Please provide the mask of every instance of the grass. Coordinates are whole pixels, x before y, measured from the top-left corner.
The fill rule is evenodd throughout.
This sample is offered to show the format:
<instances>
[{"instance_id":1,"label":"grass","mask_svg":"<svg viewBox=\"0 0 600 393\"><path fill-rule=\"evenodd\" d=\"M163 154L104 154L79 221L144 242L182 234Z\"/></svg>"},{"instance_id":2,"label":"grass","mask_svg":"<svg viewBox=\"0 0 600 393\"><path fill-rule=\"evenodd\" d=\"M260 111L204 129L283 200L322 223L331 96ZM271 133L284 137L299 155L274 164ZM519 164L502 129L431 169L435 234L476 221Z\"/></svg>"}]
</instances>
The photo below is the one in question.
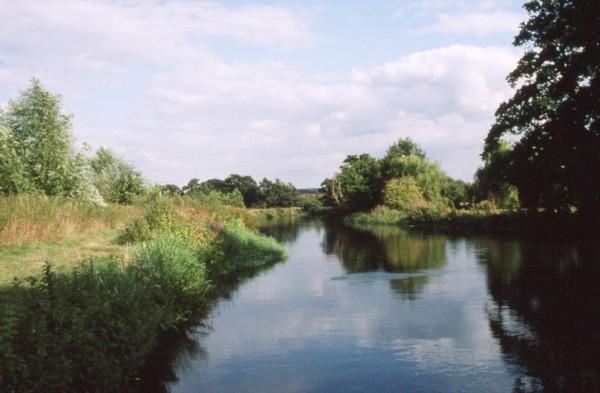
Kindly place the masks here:
<instances>
[{"instance_id":1,"label":"grass","mask_svg":"<svg viewBox=\"0 0 600 393\"><path fill-rule=\"evenodd\" d=\"M274 239L257 233L247 228L240 222L235 222L223 228L219 233L215 241L215 247L218 255L209 261L209 265L211 272L211 276L215 279L245 270L249 270L287 258L287 251Z\"/></svg>"},{"instance_id":2,"label":"grass","mask_svg":"<svg viewBox=\"0 0 600 393\"><path fill-rule=\"evenodd\" d=\"M9 263L3 262L13 274L15 270L25 277L41 263L41 257L54 256L62 269L57 270L45 263L37 276L0 289L0 392L123 392L136 391L138 378L147 357L162 334L182 326L196 312L209 305L218 284L240 275L260 269L286 257L286 250L273 239L260 235L245 224L246 213L235 210L212 211L204 209L186 200L158 199L146 201L145 213L118 231L97 232L95 236L70 237L57 243L43 243L15 246L1 254ZM97 255L74 265L71 259L92 253ZM128 250L135 250L130 258L124 257Z\"/></svg>"},{"instance_id":3,"label":"grass","mask_svg":"<svg viewBox=\"0 0 600 393\"><path fill-rule=\"evenodd\" d=\"M473 233L526 234L533 237L570 237L595 236L600 233L600 223L596 216L587 216L569 213L535 212L499 210L444 210L437 208L427 208L404 211L393 210L385 207L377 207L371 211L354 213L344 218L344 223L351 226L357 227L373 225L384 225L401 226L436 230L459 233Z\"/></svg>"},{"instance_id":4,"label":"grass","mask_svg":"<svg viewBox=\"0 0 600 393\"><path fill-rule=\"evenodd\" d=\"M132 206L111 205L104 207L72 199L53 197L25 195L0 197L0 246L22 246L42 242L56 242L70 237L83 235L109 229L115 229L139 214L139 208Z\"/></svg>"},{"instance_id":5,"label":"grass","mask_svg":"<svg viewBox=\"0 0 600 393\"><path fill-rule=\"evenodd\" d=\"M263 227L284 224L297 221L303 215L302 209L297 207L290 207L288 208L274 208L252 209L248 210L251 215L256 220L256 224Z\"/></svg>"},{"instance_id":6,"label":"grass","mask_svg":"<svg viewBox=\"0 0 600 393\"><path fill-rule=\"evenodd\" d=\"M344 218L344 223L353 226L380 225L402 225L406 222L408 215L406 212L390 209L383 207L378 207L368 212L358 212L350 215Z\"/></svg>"},{"instance_id":7,"label":"grass","mask_svg":"<svg viewBox=\"0 0 600 393\"><path fill-rule=\"evenodd\" d=\"M133 246L125 244L116 243L120 233L117 229L108 229L67 238L60 241L47 241L18 246L7 246L0 249L0 287L7 285L15 278L22 279L39 275L45 262L49 262L59 271L66 271L75 263L84 259L111 256L116 256L125 261L130 260L134 252Z\"/></svg>"}]
</instances>

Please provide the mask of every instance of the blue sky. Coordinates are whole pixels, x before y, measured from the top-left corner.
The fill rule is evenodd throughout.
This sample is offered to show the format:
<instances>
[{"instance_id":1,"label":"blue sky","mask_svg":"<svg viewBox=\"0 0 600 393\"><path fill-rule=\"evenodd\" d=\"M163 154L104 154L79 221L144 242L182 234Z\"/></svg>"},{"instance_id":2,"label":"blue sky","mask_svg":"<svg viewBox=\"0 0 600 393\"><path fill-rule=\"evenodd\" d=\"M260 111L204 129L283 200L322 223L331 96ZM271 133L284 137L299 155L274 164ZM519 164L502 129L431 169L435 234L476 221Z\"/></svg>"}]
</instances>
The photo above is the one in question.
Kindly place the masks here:
<instances>
[{"instance_id":1,"label":"blue sky","mask_svg":"<svg viewBox=\"0 0 600 393\"><path fill-rule=\"evenodd\" d=\"M452 176L469 180L480 163L479 154L497 105L513 93L504 78L515 65L520 52L510 44L524 15L520 1L506 0L302 1L84 0L56 0L24 1L0 0L0 16L4 23L0 33L0 106L26 86L32 75L41 78L48 89L63 96L65 110L74 114L74 133L77 141L111 148L136 165L151 182L183 184L193 177L205 179L236 173L287 180L301 187L313 187L334 173L345 155L365 152L378 156L398 137L412 137Z\"/></svg>"}]
</instances>

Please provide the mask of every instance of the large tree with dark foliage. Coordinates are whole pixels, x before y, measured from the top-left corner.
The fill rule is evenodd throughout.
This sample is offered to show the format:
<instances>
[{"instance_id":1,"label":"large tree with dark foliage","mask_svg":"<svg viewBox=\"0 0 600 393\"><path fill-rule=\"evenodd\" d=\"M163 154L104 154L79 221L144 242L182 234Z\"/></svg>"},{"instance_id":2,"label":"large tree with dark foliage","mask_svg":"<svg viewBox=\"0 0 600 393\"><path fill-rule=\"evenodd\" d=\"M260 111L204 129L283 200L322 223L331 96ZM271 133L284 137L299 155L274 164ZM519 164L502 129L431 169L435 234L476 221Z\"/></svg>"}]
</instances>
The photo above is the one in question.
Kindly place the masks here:
<instances>
[{"instance_id":1,"label":"large tree with dark foliage","mask_svg":"<svg viewBox=\"0 0 600 393\"><path fill-rule=\"evenodd\" d=\"M289 207L297 205L299 196L298 190L290 183L286 183L277 178L275 181L271 181L265 178L259 183L260 195L260 203L265 207Z\"/></svg>"},{"instance_id":2,"label":"large tree with dark foliage","mask_svg":"<svg viewBox=\"0 0 600 393\"><path fill-rule=\"evenodd\" d=\"M573 205L583 211L597 211L600 206L600 0L532 0L523 5L529 14L529 19L521 25L520 31L513 42L515 46L524 46L526 50L517 67L508 77L508 81L518 89L512 98L500 106L496 113L496 120L487 137L483 155L484 159L491 157L500 145L501 138L509 134L517 136L513 149L498 176L518 187L522 203L527 207L565 208Z\"/></svg>"},{"instance_id":3,"label":"large tree with dark foliage","mask_svg":"<svg viewBox=\"0 0 600 393\"><path fill-rule=\"evenodd\" d=\"M355 210L367 210L372 208L378 204L381 200L381 195L383 186L383 182L381 174L381 161L367 154L349 155L340 167L340 171L337 177L341 187L341 193L346 204L351 208Z\"/></svg>"},{"instance_id":4,"label":"large tree with dark foliage","mask_svg":"<svg viewBox=\"0 0 600 393\"><path fill-rule=\"evenodd\" d=\"M255 180L250 176L243 176L236 174L232 174L225 178L223 182L228 189L227 192L232 192L236 189L239 190L243 197L245 205L249 207L255 205L259 202L260 196L260 190Z\"/></svg>"}]
</instances>

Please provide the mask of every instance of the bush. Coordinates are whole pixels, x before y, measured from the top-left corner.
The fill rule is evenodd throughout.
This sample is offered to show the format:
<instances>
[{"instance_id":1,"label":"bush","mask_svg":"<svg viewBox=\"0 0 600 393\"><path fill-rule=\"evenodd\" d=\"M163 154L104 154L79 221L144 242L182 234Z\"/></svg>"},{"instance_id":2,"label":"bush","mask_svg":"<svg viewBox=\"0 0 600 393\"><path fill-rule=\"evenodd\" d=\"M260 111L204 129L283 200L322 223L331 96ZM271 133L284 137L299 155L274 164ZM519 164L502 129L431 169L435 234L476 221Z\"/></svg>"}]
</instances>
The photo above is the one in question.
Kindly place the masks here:
<instances>
[{"instance_id":1,"label":"bush","mask_svg":"<svg viewBox=\"0 0 600 393\"><path fill-rule=\"evenodd\" d=\"M300 205L303 211L311 215L315 215L320 213L323 211L324 207L323 203L315 196L304 196L300 201Z\"/></svg>"},{"instance_id":2,"label":"bush","mask_svg":"<svg viewBox=\"0 0 600 393\"><path fill-rule=\"evenodd\" d=\"M256 217L257 225L261 227L267 227L272 226L292 223L296 222L301 218L302 214L301 210L298 208L267 208L265 209L261 209L253 210L254 216Z\"/></svg>"},{"instance_id":3,"label":"bush","mask_svg":"<svg viewBox=\"0 0 600 393\"><path fill-rule=\"evenodd\" d=\"M285 259L288 256L286 250L273 238L261 235L245 227L242 223L238 221L225 226L218 234L215 244L211 250L207 252L207 261L211 278L216 278L229 275L234 272L252 269L262 265Z\"/></svg>"},{"instance_id":4,"label":"bush","mask_svg":"<svg viewBox=\"0 0 600 393\"><path fill-rule=\"evenodd\" d=\"M421 206L425 203L423 196L414 177L410 176L403 176L403 177L392 179L387 182L384 188L384 201L385 205L393 209L404 210L414 209Z\"/></svg>"},{"instance_id":5,"label":"bush","mask_svg":"<svg viewBox=\"0 0 600 393\"><path fill-rule=\"evenodd\" d=\"M406 218L406 223L410 225L416 225L420 226L429 225L433 225L445 219L447 216L446 212L440 208L435 206L429 206L416 209L410 210Z\"/></svg>"},{"instance_id":6,"label":"bush","mask_svg":"<svg viewBox=\"0 0 600 393\"><path fill-rule=\"evenodd\" d=\"M200 300L204 299L210 287L207 277L206 266L201 257L199 246L181 239L169 233L161 233L150 242L141 246L138 252L136 268L142 277L155 279L165 303L169 303L169 310L179 310L173 318L178 321L187 318L190 311L198 307Z\"/></svg>"},{"instance_id":7,"label":"bush","mask_svg":"<svg viewBox=\"0 0 600 393\"><path fill-rule=\"evenodd\" d=\"M400 225L406 220L407 213L391 209L385 206L379 205L369 212L363 212L355 213L345 218L344 222L349 225L353 226L376 225Z\"/></svg>"},{"instance_id":8,"label":"bush","mask_svg":"<svg viewBox=\"0 0 600 393\"><path fill-rule=\"evenodd\" d=\"M156 235L163 233L168 233L182 240L190 241L198 244L202 243L209 234L209 230L206 223L210 221L212 215L205 211L202 211L191 206L187 206L184 200L173 198L157 198L148 202L144 216L129 223L123 230L120 236L121 243L127 243L152 240Z\"/></svg>"},{"instance_id":9,"label":"bush","mask_svg":"<svg viewBox=\"0 0 600 393\"><path fill-rule=\"evenodd\" d=\"M16 286L13 290L11 303L2 305L4 309L0 319L0 377L0 390L10 392L74 392L81 391L92 392L123 391L125 386L132 383L144 362L144 358L154 345L161 324L168 321L165 315L168 311L156 301L153 287L129 274L123 266L113 260L83 263L70 274L56 274L47 266L40 281L32 282L29 287Z\"/></svg>"},{"instance_id":10,"label":"bush","mask_svg":"<svg viewBox=\"0 0 600 393\"><path fill-rule=\"evenodd\" d=\"M191 198L204 207L211 209L215 209L224 206L228 206L241 208L245 207L243 196L239 190L236 189L231 192L226 193L212 190L204 192L202 191L196 192L189 194Z\"/></svg>"}]
</instances>

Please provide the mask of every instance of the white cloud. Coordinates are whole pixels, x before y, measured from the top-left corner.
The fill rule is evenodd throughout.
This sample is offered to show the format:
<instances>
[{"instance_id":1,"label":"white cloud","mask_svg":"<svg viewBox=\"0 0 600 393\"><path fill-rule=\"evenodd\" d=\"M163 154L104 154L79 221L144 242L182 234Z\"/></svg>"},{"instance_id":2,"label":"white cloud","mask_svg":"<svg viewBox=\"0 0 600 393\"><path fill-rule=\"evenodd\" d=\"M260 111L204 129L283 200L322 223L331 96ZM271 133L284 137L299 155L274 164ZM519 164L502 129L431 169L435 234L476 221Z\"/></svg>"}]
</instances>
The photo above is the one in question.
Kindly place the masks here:
<instances>
[{"instance_id":1,"label":"white cloud","mask_svg":"<svg viewBox=\"0 0 600 393\"><path fill-rule=\"evenodd\" d=\"M456 45L419 52L370 69L355 70L334 80L300 72L282 61L226 61L210 43L209 37L219 36L238 43L276 47L305 44L313 39L306 12L280 7L229 7L213 2L135 2L74 1L16 2L0 0L3 23L0 39L0 102L24 87L29 76L38 74L50 89L64 95L66 108L75 111L75 134L79 140L112 147L140 167L151 180L181 184L193 177L219 177L234 173L283 178L303 187L318 185L323 178L332 174L346 154L382 152L396 137L411 136L454 176L469 178L475 170L482 142L497 104L511 93L503 78L514 66L517 54L506 48Z\"/></svg>"},{"instance_id":2,"label":"white cloud","mask_svg":"<svg viewBox=\"0 0 600 393\"><path fill-rule=\"evenodd\" d=\"M441 14L437 16L437 21L432 24L426 26L415 30L415 32L426 33L469 33L483 35L498 33L516 33L519 25L523 18L520 13L496 10L487 12L472 12L457 14Z\"/></svg>"}]
</instances>

